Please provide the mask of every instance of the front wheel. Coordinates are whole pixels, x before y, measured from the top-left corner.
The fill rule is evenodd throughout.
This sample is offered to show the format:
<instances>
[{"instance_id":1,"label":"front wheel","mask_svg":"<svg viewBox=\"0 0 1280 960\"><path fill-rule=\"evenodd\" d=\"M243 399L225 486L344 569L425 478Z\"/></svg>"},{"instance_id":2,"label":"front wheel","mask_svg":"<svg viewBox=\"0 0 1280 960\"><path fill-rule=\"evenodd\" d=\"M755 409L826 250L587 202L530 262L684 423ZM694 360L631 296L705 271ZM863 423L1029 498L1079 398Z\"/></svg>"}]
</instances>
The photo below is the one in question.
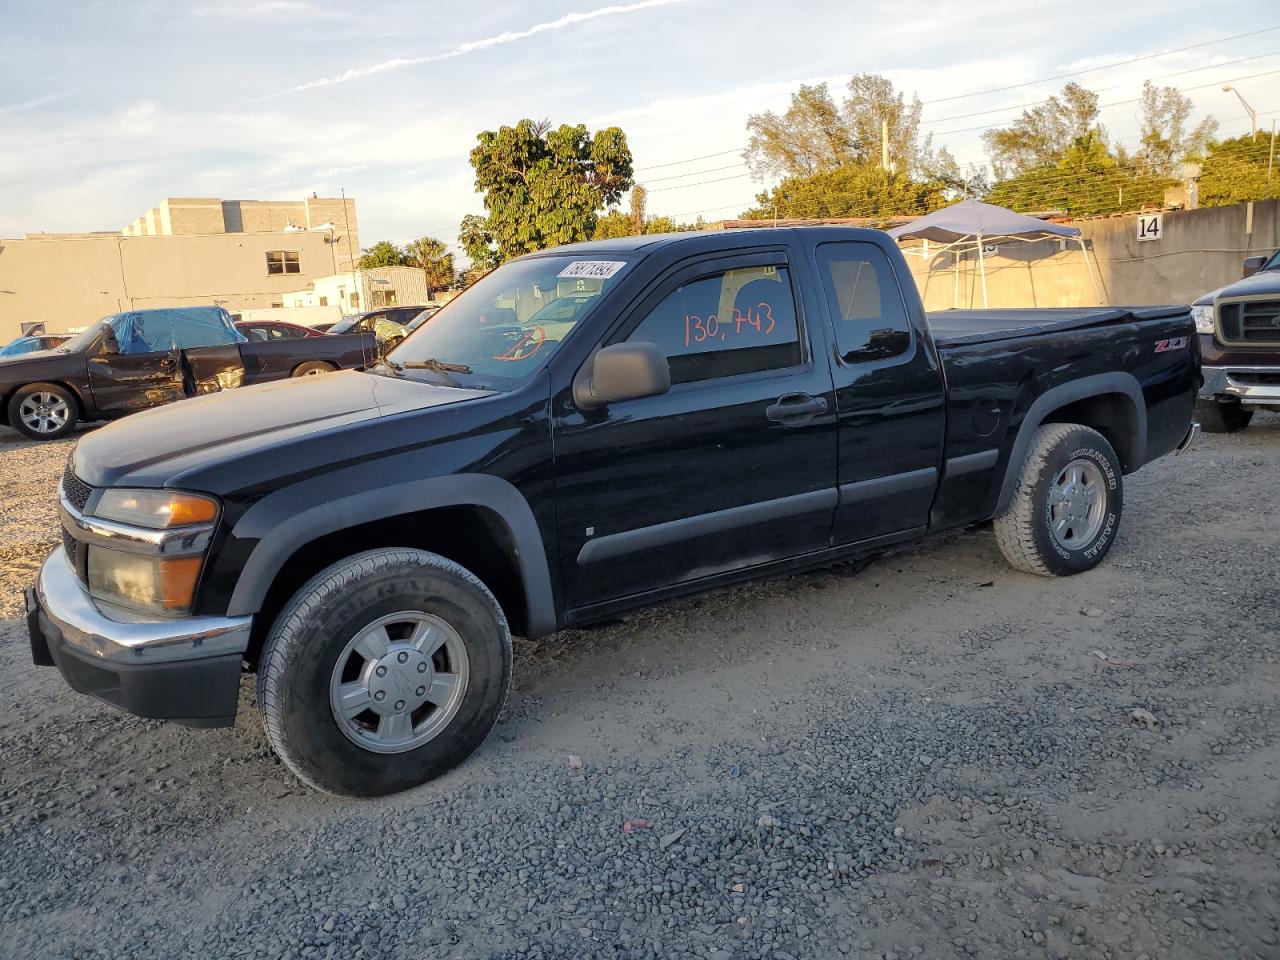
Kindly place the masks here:
<instances>
[{"instance_id":1,"label":"front wheel","mask_svg":"<svg viewBox=\"0 0 1280 960\"><path fill-rule=\"evenodd\" d=\"M1109 551L1119 524L1123 503L1122 469L1111 444L1099 432L1079 424L1046 425L1036 430L1021 470L1013 497L1005 510L994 518L993 529L1002 553L1011 565L1026 572L1046 576L1075 574L1095 567Z\"/></svg>"},{"instance_id":2,"label":"front wheel","mask_svg":"<svg viewBox=\"0 0 1280 960\"><path fill-rule=\"evenodd\" d=\"M1254 411L1235 400L1222 401L1197 399L1195 416L1207 433L1233 433L1245 429L1253 419Z\"/></svg>"},{"instance_id":3,"label":"front wheel","mask_svg":"<svg viewBox=\"0 0 1280 960\"><path fill-rule=\"evenodd\" d=\"M268 636L259 665L258 698L268 738L279 757L299 778L320 790L340 795L371 797L402 791L437 777L470 756L494 726L510 686L513 645L506 620L495 598L478 578L454 562L426 551L398 548L363 552L326 568L303 586L282 611Z\"/></svg>"},{"instance_id":4,"label":"front wheel","mask_svg":"<svg viewBox=\"0 0 1280 960\"><path fill-rule=\"evenodd\" d=\"M53 383L38 383L25 386L15 391L8 404L8 423L30 439L43 440L54 440L65 436L73 431L79 419L79 407L76 397L63 386Z\"/></svg>"}]
</instances>

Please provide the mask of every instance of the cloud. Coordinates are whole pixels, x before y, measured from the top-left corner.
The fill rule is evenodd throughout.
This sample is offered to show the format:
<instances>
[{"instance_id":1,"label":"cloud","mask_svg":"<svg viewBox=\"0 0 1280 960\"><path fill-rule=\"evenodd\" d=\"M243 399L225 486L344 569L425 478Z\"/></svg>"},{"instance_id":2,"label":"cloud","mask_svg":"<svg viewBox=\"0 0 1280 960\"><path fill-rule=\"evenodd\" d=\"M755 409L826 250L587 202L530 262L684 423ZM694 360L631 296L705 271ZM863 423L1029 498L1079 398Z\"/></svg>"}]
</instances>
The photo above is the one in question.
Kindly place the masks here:
<instances>
[{"instance_id":1,"label":"cloud","mask_svg":"<svg viewBox=\"0 0 1280 960\"><path fill-rule=\"evenodd\" d=\"M265 100L346 82L406 67L449 60L494 47L522 40L540 34L558 30L588 21L686 2L689 0L641 0L629 4L605 6L591 10L571 12L551 21L542 22L523 30L509 31L472 41L467 41L446 52L407 58L394 58L367 67L353 68L335 76L315 80L272 93L256 99Z\"/></svg>"},{"instance_id":2,"label":"cloud","mask_svg":"<svg viewBox=\"0 0 1280 960\"><path fill-rule=\"evenodd\" d=\"M77 92L73 89L57 93L42 95L27 101L0 107L0 115L32 110L63 99Z\"/></svg>"},{"instance_id":3,"label":"cloud","mask_svg":"<svg viewBox=\"0 0 1280 960\"><path fill-rule=\"evenodd\" d=\"M321 7L306 0L257 0L251 3L231 2L207 3L192 10L193 16L235 19L274 20L327 19L350 19L354 16L349 12Z\"/></svg>"}]
</instances>

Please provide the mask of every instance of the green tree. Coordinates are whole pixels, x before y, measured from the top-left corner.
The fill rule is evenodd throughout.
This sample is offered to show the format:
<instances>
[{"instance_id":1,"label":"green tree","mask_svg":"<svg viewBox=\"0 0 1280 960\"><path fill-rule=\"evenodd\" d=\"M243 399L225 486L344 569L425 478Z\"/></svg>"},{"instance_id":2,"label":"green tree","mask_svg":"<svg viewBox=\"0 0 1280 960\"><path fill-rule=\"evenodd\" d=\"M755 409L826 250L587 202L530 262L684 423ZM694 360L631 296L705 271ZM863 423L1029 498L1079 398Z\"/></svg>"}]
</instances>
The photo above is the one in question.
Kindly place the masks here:
<instances>
[{"instance_id":1,"label":"green tree","mask_svg":"<svg viewBox=\"0 0 1280 960\"><path fill-rule=\"evenodd\" d=\"M404 253L393 242L383 240L376 243L371 247L363 249L358 260L358 266L362 269L367 269L390 266L398 266L404 264Z\"/></svg>"},{"instance_id":2,"label":"green tree","mask_svg":"<svg viewBox=\"0 0 1280 960\"><path fill-rule=\"evenodd\" d=\"M428 237L421 237L407 244L404 253L404 261L406 265L416 266L423 269L429 298L435 291L449 288L455 278L454 256L442 241Z\"/></svg>"},{"instance_id":3,"label":"green tree","mask_svg":"<svg viewBox=\"0 0 1280 960\"><path fill-rule=\"evenodd\" d=\"M1057 164L1073 143L1092 132L1105 144L1105 131L1096 121L1099 113L1098 98L1096 94L1075 83L1068 83L1059 96L1052 96L1032 109L1023 111L1021 117L1008 127L988 131L982 135L997 181Z\"/></svg>"},{"instance_id":4,"label":"green tree","mask_svg":"<svg viewBox=\"0 0 1280 960\"><path fill-rule=\"evenodd\" d=\"M1247 135L1210 144L1202 160L1198 186L1199 203L1204 206L1215 206L1273 197L1280 193L1280 170L1269 168L1271 141L1270 135L1259 136L1255 141L1251 135Z\"/></svg>"},{"instance_id":5,"label":"green tree","mask_svg":"<svg viewBox=\"0 0 1280 960\"><path fill-rule=\"evenodd\" d=\"M985 198L988 202L1024 212L1059 210L1078 216L1114 213L1162 203L1165 190L1177 182L1169 178L1145 173L1140 162L1132 158L1117 157L1108 148L1099 131L1094 128L1076 139L1062 151L1056 162L1029 169L996 183Z\"/></svg>"},{"instance_id":6,"label":"green tree","mask_svg":"<svg viewBox=\"0 0 1280 960\"><path fill-rule=\"evenodd\" d=\"M486 218L472 214L464 217L461 222L459 234L459 244L470 261L473 271L488 272L500 264L501 260L492 235L489 230Z\"/></svg>"},{"instance_id":7,"label":"green tree","mask_svg":"<svg viewBox=\"0 0 1280 960\"><path fill-rule=\"evenodd\" d=\"M886 78L875 74L857 74L849 80L843 100L838 105L826 84L803 85L792 95L789 107L782 115L768 111L748 117L749 142L744 157L756 176L805 177L853 164L882 165L886 127L890 169L926 179L939 168L955 167L955 162L945 150L933 151L930 137L920 138L919 129L922 106L917 96L908 101Z\"/></svg>"},{"instance_id":8,"label":"green tree","mask_svg":"<svg viewBox=\"0 0 1280 960\"><path fill-rule=\"evenodd\" d=\"M1144 174L1171 177L1176 176L1182 163L1190 156L1202 154L1219 126L1213 116L1207 116L1190 131L1186 126L1193 109L1192 100L1174 87L1157 87L1150 81L1145 81L1140 99L1140 125L1142 146L1139 154Z\"/></svg>"},{"instance_id":9,"label":"green tree","mask_svg":"<svg viewBox=\"0 0 1280 960\"><path fill-rule=\"evenodd\" d=\"M805 177L787 177L776 187L757 196L757 206L743 213L743 219L860 217L885 218L900 215L920 215L945 206L951 200L948 186L940 181L917 181L905 173L886 170L880 167L862 164L850 164Z\"/></svg>"},{"instance_id":10,"label":"green tree","mask_svg":"<svg viewBox=\"0 0 1280 960\"><path fill-rule=\"evenodd\" d=\"M524 120L496 131L483 131L470 155L477 190L483 193L487 219L471 231L478 251L488 248L498 261L559 244L585 240L593 235L600 210L618 204L622 194L632 186L632 158L624 132L614 126L590 134L584 125L552 127L548 121Z\"/></svg>"}]
</instances>

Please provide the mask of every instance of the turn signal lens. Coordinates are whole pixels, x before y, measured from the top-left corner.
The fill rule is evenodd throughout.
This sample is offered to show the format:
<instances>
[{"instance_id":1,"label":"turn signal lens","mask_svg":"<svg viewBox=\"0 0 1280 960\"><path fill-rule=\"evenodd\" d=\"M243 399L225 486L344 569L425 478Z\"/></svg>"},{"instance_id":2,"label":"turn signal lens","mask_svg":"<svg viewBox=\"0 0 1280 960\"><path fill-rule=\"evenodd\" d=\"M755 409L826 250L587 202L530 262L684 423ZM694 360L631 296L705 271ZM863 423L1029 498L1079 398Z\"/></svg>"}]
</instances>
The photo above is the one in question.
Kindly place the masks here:
<instances>
[{"instance_id":1,"label":"turn signal lens","mask_svg":"<svg viewBox=\"0 0 1280 960\"><path fill-rule=\"evenodd\" d=\"M108 489L102 496L93 513L98 517L158 529L210 522L216 518L218 509L217 502L205 496L161 490Z\"/></svg>"},{"instance_id":2,"label":"turn signal lens","mask_svg":"<svg viewBox=\"0 0 1280 960\"><path fill-rule=\"evenodd\" d=\"M203 558L196 556L160 559L90 545L87 562L88 582L91 595L96 599L143 611L170 614L183 614L190 610Z\"/></svg>"}]
</instances>

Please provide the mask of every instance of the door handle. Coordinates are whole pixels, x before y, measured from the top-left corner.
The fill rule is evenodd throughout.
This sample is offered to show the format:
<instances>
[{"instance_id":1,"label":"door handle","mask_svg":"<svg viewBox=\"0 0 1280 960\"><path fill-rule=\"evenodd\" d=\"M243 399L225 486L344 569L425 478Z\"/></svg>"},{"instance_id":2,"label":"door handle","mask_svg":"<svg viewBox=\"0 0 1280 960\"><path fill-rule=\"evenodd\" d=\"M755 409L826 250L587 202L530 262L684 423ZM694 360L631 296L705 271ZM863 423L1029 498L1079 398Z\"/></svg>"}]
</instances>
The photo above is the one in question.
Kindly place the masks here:
<instances>
[{"instance_id":1,"label":"door handle","mask_svg":"<svg viewBox=\"0 0 1280 960\"><path fill-rule=\"evenodd\" d=\"M827 411L828 405L826 399L803 393L794 393L782 396L775 402L767 407L765 411L768 420L786 425L804 423Z\"/></svg>"}]
</instances>

